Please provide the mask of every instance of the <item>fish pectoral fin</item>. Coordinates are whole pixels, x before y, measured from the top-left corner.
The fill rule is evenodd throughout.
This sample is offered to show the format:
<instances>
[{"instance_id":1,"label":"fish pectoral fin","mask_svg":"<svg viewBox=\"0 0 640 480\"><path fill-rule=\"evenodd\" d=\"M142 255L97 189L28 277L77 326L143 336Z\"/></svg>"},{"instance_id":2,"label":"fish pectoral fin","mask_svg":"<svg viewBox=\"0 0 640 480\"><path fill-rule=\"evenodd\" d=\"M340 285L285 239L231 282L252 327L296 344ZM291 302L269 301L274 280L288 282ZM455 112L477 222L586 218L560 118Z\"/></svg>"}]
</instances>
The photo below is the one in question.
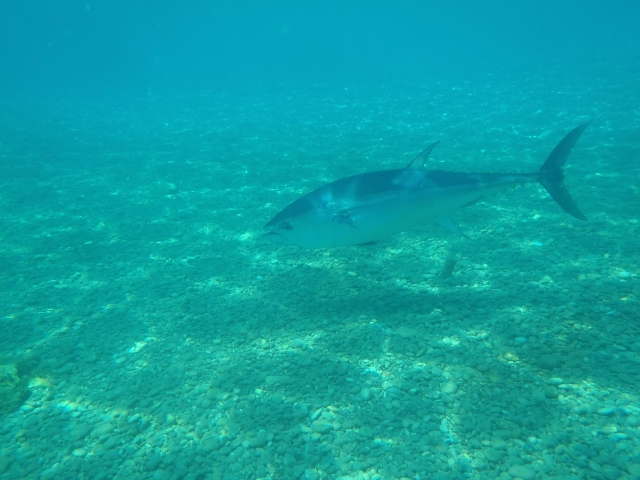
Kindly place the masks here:
<instances>
[{"instance_id":1,"label":"fish pectoral fin","mask_svg":"<svg viewBox=\"0 0 640 480\"><path fill-rule=\"evenodd\" d=\"M450 218L446 217L443 217L438 220L437 221L438 224L450 232L458 236L462 237L464 236L463 234L457 226L453 222Z\"/></svg>"},{"instance_id":2,"label":"fish pectoral fin","mask_svg":"<svg viewBox=\"0 0 640 480\"><path fill-rule=\"evenodd\" d=\"M349 214L348 212L339 212L332 217L332 221L339 224L346 224L354 228L359 228L354 223L353 219Z\"/></svg>"}]
</instances>

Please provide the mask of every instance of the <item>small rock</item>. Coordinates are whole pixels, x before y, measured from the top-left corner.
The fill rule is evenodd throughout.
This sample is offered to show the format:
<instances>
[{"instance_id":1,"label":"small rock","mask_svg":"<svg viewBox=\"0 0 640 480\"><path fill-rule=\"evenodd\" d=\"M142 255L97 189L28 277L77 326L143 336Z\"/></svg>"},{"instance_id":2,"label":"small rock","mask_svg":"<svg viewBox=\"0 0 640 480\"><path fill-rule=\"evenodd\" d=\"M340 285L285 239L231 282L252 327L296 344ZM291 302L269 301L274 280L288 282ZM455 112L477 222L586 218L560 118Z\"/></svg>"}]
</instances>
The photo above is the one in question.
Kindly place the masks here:
<instances>
[{"instance_id":1,"label":"small rock","mask_svg":"<svg viewBox=\"0 0 640 480\"><path fill-rule=\"evenodd\" d=\"M139 419L140 421L141 415L139 414L135 414L130 417L128 417L127 422L131 424L132 423L137 422Z\"/></svg>"},{"instance_id":2,"label":"small rock","mask_svg":"<svg viewBox=\"0 0 640 480\"><path fill-rule=\"evenodd\" d=\"M110 433L114 430L115 427L111 424L107 422L104 422L96 427L91 433L91 437L93 438L97 438Z\"/></svg>"},{"instance_id":3,"label":"small rock","mask_svg":"<svg viewBox=\"0 0 640 480\"><path fill-rule=\"evenodd\" d=\"M8 470L10 465L11 465L11 460L9 457L7 452L2 452L4 451L0 450L0 475L1 475Z\"/></svg>"},{"instance_id":4,"label":"small rock","mask_svg":"<svg viewBox=\"0 0 640 480\"><path fill-rule=\"evenodd\" d=\"M86 450L82 448L78 448L74 450L73 449L72 455L76 457L82 457L86 455Z\"/></svg>"},{"instance_id":5,"label":"small rock","mask_svg":"<svg viewBox=\"0 0 640 480\"><path fill-rule=\"evenodd\" d=\"M318 421L313 423L311 427L312 431L317 433L324 434L328 433L333 429L333 425L330 423L323 421Z\"/></svg>"},{"instance_id":6,"label":"small rock","mask_svg":"<svg viewBox=\"0 0 640 480\"><path fill-rule=\"evenodd\" d=\"M491 444L493 448L500 450L506 449L506 443L504 439L497 437L495 437L491 439Z\"/></svg>"},{"instance_id":7,"label":"small rock","mask_svg":"<svg viewBox=\"0 0 640 480\"><path fill-rule=\"evenodd\" d=\"M617 425L613 424L606 424L599 430L603 433L608 434L612 434L618 432L618 428Z\"/></svg>"},{"instance_id":8,"label":"small rock","mask_svg":"<svg viewBox=\"0 0 640 480\"><path fill-rule=\"evenodd\" d=\"M266 435L258 435L257 437L253 438L250 442L250 446L254 448L259 448L263 447L268 444L268 439Z\"/></svg>"},{"instance_id":9,"label":"small rock","mask_svg":"<svg viewBox=\"0 0 640 480\"><path fill-rule=\"evenodd\" d=\"M266 377L265 378L265 383L268 385L284 384L288 384L293 382L293 378L287 375L271 375Z\"/></svg>"},{"instance_id":10,"label":"small rock","mask_svg":"<svg viewBox=\"0 0 640 480\"><path fill-rule=\"evenodd\" d=\"M166 471L162 469L157 469L154 473L152 477L153 480L167 480L169 479L171 475Z\"/></svg>"},{"instance_id":11,"label":"small rock","mask_svg":"<svg viewBox=\"0 0 640 480\"><path fill-rule=\"evenodd\" d=\"M414 386L415 385L411 382L404 380L400 382L399 382L398 386L402 391L407 392L411 390Z\"/></svg>"},{"instance_id":12,"label":"small rock","mask_svg":"<svg viewBox=\"0 0 640 480\"><path fill-rule=\"evenodd\" d=\"M578 405L572 409L573 412L579 415L585 415L588 411L587 407L583 405Z\"/></svg>"},{"instance_id":13,"label":"small rock","mask_svg":"<svg viewBox=\"0 0 640 480\"><path fill-rule=\"evenodd\" d=\"M458 388L457 384L453 381L449 381L449 382L444 383L442 387L442 393L447 394L455 394Z\"/></svg>"},{"instance_id":14,"label":"small rock","mask_svg":"<svg viewBox=\"0 0 640 480\"><path fill-rule=\"evenodd\" d=\"M589 460L588 464L591 470L592 470L599 473L603 471L602 466L601 466L596 462L592 460Z\"/></svg>"},{"instance_id":15,"label":"small rock","mask_svg":"<svg viewBox=\"0 0 640 480\"><path fill-rule=\"evenodd\" d=\"M599 415L606 416L611 416L615 413L616 409L612 407L607 407L599 409L596 413Z\"/></svg>"},{"instance_id":16,"label":"small rock","mask_svg":"<svg viewBox=\"0 0 640 480\"><path fill-rule=\"evenodd\" d=\"M291 468L297 464L297 460L296 459L292 454L288 453L284 455L283 460L283 464L286 466Z\"/></svg>"},{"instance_id":17,"label":"small rock","mask_svg":"<svg viewBox=\"0 0 640 480\"><path fill-rule=\"evenodd\" d=\"M366 387L361 390L359 395L362 400L367 401L371 398L371 390L368 388Z\"/></svg>"},{"instance_id":18,"label":"small rock","mask_svg":"<svg viewBox=\"0 0 640 480\"><path fill-rule=\"evenodd\" d=\"M149 471L157 470L156 469L162 462L162 457L156 454L149 458L149 459L146 464L146 469Z\"/></svg>"},{"instance_id":19,"label":"small rock","mask_svg":"<svg viewBox=\"0 0 640 480\"><path fill-rule=\"evenodd\" d=\"M627 418L627 424L632 427L635 427L640 426L640 417L636 416L631 416Z\"/></svg>"},{"instance_id":20,"label":"small rock","mask_svg":"<svg viewBox=\"0 0 640 480\"><path fill-rule=\"evenodd\" d=\"M546 397L545 393L541 390L534 390L531 396L533 400L537 403L541 403L545 401L547 397Z\"/></svg>"},{"instance_id":21,"label":"small rock","mask_svg":"<svg viewBox=\"0 0 640 480\"><path fill-rule=\"evenodd\" d=\"M219 439L215 437L205 437L201 444L203 450L208 453L217 450L221 447Z\"/></svg>"},{"instance_id":22,"label":"small rock","mask_svg":"<svg viewBox=\"0 0 640 480\"><path fill-rule=\"evenodd\" d=\"M524 480L531 480L535 478L536 472L530 468L520 465L516 465L509 468L508 473L513 477L518 477Z\"/></svg>"},{"instance_id":23,"label":"small rock","mask_svg":"<svg viewBox=\"0 0 640 480\"><path fill-rule=\"evenodd\" d=\"M551 369L556 368L562 365L563 361L562 357L558 355L554 355L548 354L550 355L543 355L538 358L538 362L540 366L547 369Z\"/></svg>"},{"instance_id":24,"label":"small rock","mask_svg":"<svg viewBox=\"0 0 640 480\"><path fill-rule=\"evenodd\" d=\"M431 370L431 374L435 376L440 376L444 373L442 369L440 367L434 366Z\"/></svg>"},{"instance_id":25,"label":"small rock","mask_svg":"<svg viewBox=\"0 0 640 480\"><path fill-rule=\"evenodd\" d=\"M305 470L304 474L301 478L305 480L317 480L320 478L316 469L309 469Z\"/></svg>"},{"instance_id":26,"label":"small rock","mask_svg":"<svg viewBox=\"0 0 640 480\"><path fill-rule=\"evenodd\" d=\"M412 338L416 338L417 334L416 330L405 326L400 326L397 330L398 335L403 338L408 339Z\"/></svg>"},{"instance_id":27,"label":"small rock","mask_svg":"<svg viewBox=\"0 0 640 480\"><path fill-rule=\"evenodd\" d=\"M18 376L18 370L16 365L0 365L0 416L18 410L25 398L29 396L26 382Z\"/></svg>"},{"instance_id":28,"label":"small rock","mask_svg":"<svg viewBox=\"0 0 640 480\"><path fill-rule=\"evenodd\" d=\"M527 338L525 337L516 337L515 342L521 345L522 345L526 343L527 342Z\"/></svg>"},{"instance_id":29,"label":"small rock","mask_svg":"<svg viewBox=\"0 0 640 480\"><path fill-rule=\"evenodd\" d=\"M627 466L627 469L630 474L636 476L640 476L640 464L632 464Z\"/></svg>"}]
</instances>

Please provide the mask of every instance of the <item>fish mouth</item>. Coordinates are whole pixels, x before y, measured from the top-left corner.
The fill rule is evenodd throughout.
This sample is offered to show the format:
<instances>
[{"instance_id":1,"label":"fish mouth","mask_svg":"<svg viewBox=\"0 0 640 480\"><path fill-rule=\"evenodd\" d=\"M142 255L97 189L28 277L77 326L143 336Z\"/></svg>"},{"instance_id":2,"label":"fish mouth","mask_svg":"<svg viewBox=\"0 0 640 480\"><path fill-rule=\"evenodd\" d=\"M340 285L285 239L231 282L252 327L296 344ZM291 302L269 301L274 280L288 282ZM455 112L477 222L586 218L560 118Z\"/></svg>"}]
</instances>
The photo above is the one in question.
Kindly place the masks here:
<instances>
[{"instance_id":1,"label":"fish mouth","mask_svg":"<svg viewBox=\"0 0 640 480\"><path fill-rule=\"evenodd\" d=\"M267 231L260 236L261 239L266 239L272 241L277 241L277 240L282 238L282 235L274 231Z\"/></svg>"},{"instance_id":2,"label":"fish mouth","mask_svg":"<svg viewBox=\"0 0 640 480\"><path fill-rule=\"evenodd\" d=\"M269 231L265 233L259 238L267 240L271 242L283 245L287 245L287 241L285 237L279 233L274 231Z\"/></svg>"}]
</instances>

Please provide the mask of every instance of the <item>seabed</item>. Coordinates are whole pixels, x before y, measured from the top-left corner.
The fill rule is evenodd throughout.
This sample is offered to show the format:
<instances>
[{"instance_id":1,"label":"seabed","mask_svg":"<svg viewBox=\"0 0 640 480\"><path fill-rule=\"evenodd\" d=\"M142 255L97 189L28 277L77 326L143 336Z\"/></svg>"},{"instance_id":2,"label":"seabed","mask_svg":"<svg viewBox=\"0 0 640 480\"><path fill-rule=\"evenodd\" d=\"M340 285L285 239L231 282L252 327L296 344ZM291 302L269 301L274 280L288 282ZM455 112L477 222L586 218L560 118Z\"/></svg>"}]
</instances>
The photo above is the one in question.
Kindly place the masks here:
<instances>
[{"instance_id":1,"label":"seabed","mask_svg":"<svg viewBox=\"0 0 640 480\"><path fill-rule=\"evenodd\" d=\"M13 133L0 147L0 363L3 367L0 430L0 474L3 479L429 479L607 479L640 478L640 243L638 116L631 112L633 79L620 72L616 83L600 77L594 72L522 79L487 77L365 89L316 86L304 90L216 92L166 101L152 97L114 107L70 101L3 105L0 130ZM535 184L465 209L456 219L467 237L460 240L436 225L424 225L372 246L310 251L260 241L261 226L290 201L327 181L360 172L403 166L430 141L442 141L427 167L479 171L534 171L565 133L586 119L593 119L570 156L566 185L590 222L580 222L567 215ZM28 388L27 396L13 396L12 386Z\"/></svg>"}]
</instances>

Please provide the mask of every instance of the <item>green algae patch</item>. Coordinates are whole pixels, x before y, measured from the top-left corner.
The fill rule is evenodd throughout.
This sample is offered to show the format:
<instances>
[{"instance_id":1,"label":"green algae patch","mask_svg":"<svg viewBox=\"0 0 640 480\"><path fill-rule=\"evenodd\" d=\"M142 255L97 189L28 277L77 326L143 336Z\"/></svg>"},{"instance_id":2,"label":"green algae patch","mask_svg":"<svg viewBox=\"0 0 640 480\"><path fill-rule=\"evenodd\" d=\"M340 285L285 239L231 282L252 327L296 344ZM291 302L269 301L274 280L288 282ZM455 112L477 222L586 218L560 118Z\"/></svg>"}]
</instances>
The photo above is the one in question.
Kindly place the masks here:
<instances>
[{"instance_id":1,"label":"green algae patch","mask_svg":"<svg viewBox=\"0 0 640 480\"><path fill-rule=\"evenodd\" d=\"M0 416L10 413L18 409L24 401L29 395L29 393L26 382L19 377L17 366L13 364L0 365Z\"/></svg>"}]
</instances>

